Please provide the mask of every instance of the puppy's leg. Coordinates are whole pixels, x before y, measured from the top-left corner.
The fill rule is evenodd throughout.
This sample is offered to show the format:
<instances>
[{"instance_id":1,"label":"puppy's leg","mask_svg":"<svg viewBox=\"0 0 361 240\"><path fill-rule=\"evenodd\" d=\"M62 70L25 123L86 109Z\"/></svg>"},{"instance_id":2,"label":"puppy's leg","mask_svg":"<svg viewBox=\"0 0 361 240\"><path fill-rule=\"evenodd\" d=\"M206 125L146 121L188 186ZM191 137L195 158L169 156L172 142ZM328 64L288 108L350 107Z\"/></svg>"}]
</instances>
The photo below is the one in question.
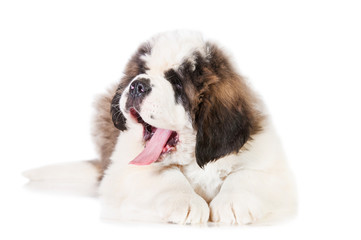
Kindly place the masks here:
<instances>
[{"instance_id":1,"label":"puppy's leg","mask_svg":"<svg viewBox=\"0 0 361 240\"><path fill-rule=\"evenodd\" d=\"M114 218L124 220L133 220L156 221L179 223L207 223L209 216L209 210L208 205L205 200L196 194L183 174L177 168L163 167L155 165L143 166L124 165L120 166L112 165L104 178L100 188L100 194L104 204L105 210L105 218Z\"/></svg>"},{"instance_id":2,"label":"puppy's leg","mask_svg":"<svg viewBox=\"0 0 361 240\"><path fill-rule=\"evenodd\" d=\"M291 214L294 209L295 202L292 185L287 173L281 172L270 173L253 170L241 170L228 176L223 185L220 191L210 204L211 212L211 221L232 224L248 224L257 222L259 223L279 220L287 215Z\"/></svg>"}]
</instances>

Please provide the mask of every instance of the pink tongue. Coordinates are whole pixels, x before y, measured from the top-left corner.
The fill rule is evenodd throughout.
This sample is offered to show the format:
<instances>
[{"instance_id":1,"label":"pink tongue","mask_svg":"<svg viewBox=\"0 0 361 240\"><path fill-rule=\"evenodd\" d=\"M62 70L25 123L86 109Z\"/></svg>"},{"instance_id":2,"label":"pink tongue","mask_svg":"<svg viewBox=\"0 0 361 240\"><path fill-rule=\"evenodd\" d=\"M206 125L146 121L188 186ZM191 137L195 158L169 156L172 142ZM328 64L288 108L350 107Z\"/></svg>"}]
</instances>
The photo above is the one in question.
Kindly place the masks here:
<instances>
[{"instance_id":1,"label":"pink tongue","mask_svg":"<svg viewBox=\"0 0 361 240\"><path fill-rule=\"evenodd\" d=\"M151 139L148 141L143 151L133 160L129 162L129 164L142 165L148 165L154 162L158 159L172 132L171 130L159 129L158 127L155 132Z\"/></svg>"}]
</instances>

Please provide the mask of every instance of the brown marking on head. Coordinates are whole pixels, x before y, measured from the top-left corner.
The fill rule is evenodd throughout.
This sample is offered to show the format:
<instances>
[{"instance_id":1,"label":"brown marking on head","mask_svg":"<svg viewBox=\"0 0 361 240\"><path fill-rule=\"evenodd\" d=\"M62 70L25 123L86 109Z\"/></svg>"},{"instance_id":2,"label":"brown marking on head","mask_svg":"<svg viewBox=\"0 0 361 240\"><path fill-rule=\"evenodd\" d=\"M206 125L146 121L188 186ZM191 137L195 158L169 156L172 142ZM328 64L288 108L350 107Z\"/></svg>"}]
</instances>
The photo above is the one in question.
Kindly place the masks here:
<instances>
[{"instance_id":1,"label":"brown marking on head","mask_svg":"<svg viewBox=\"0 0 361 240\"><path fill-rule=\"evenodd\" d=\"M193 126L197 133L195 150L196 158L198 165L202 167L209 162L213 161L232 153L238 153L246 142L255 134L262 130L261 123L264 117L257 109L258 99L241 76L237 74L232 65L223 51L213 44L207 42L207 57L195 52L196 57L195 66L188 62L186 62L179 68L177 73L169 71L165 75L172 84L175 90L174 83L181 79L183 93L178 94L184 107L190 114L193 122ZM176 80L168 77L178 74Z\"/></svg>"}]
</instances>

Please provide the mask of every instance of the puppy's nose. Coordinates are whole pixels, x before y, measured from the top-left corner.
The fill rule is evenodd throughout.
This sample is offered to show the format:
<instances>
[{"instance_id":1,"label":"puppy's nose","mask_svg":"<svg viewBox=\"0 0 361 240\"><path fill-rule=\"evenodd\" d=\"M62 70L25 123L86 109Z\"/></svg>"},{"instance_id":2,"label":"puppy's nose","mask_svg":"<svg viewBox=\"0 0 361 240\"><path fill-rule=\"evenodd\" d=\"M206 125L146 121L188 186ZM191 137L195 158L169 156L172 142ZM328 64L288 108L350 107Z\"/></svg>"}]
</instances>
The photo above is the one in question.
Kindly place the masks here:
<instances>
[{"instance_id":1,"label":"puppy's nose","mask_svg":"<svg viewBox=\"0 0 361 240\"><path fill-rule=\"evenodd\" d=\"M132 97L140 97L145 95L150 92L151 88L149 83L149 79L139 79L134 81L133 81L130 86L129 92Z\"/></svg>"}]
</instances>

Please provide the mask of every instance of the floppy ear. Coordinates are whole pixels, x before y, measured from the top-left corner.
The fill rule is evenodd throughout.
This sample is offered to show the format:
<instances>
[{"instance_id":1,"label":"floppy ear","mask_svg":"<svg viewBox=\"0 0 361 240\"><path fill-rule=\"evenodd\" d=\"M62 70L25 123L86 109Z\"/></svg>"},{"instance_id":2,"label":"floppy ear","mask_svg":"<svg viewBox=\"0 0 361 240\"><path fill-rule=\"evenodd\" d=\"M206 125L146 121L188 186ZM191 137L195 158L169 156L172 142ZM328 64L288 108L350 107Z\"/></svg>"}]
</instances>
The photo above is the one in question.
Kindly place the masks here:
<instances>
[{"instance_id":1,"label":"floppy ear","mask_svg":"<svg viewBox=\"0 0 361 240\"><path fill-rule=\"evenodd\" d=\"M197 129L196 144L196 159L199 166L202 167L211 161L213 161L232 153L238 153L244 144L246 143L256 126L255 121L255 110L252 109L249 98L246 93L248 90L240 76L232 76L236 79L224 79L214 76L210 76L210 78L203 80L208 85L200 97L201 101L198 106L195 116L195 124Z\"/></svg>"},{"instance_id":2,"label":"floppy ear","mask_svg":"<svg viewBox=\"0 0 361 240\"><path fill-rule=\"evenodd\" d=\"M119 105L119 101L121 97L121 93L120 88L118 88L113 98L111 103L111 107L110 112L111 112L112 118L113 123L116 128L122 131L126 130L126 119L120 109Z\"/></svg>"},{"instance_id":3,"label":"floppy ear","mask_svg":"<svg viewBox=\"0 0 361 240\"><path fill-rule=\"evenodd\" d=\"M202 167L209 162L218 159L231 153L237 153L250 137L250 125L249 120L243 112L236 109L228 109L220 103L217 103L218 106L211 106L212 104L206 103L202 108L199 118L197 122L198 128L196 139L196 159L199 166Z\"/></svg>"}]
</instances>

